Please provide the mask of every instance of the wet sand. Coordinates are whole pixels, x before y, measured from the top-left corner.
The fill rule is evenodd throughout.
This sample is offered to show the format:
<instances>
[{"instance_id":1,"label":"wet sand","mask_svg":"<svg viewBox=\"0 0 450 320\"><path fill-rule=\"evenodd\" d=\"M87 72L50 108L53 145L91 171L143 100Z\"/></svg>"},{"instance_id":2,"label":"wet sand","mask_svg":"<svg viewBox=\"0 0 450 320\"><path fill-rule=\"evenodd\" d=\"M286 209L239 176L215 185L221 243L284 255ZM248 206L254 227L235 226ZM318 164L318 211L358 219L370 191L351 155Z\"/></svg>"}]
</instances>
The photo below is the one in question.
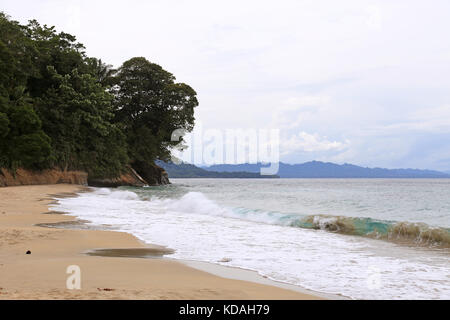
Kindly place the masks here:
<instances>
[{"instance_id":1,"label":"wet sand","mask_svg":"<svg viewBox=\"0 0 450 320\"><path fill-rule=\"evenodd\" d=\"M83 187L72 185L47 185L45 186L27 186L0 188L0 299L225 299L322 299L318 294L311 293L296 287L279 285L261 277L236 269L229 275L218 266L208 266L191 263L191 266L169 259L161 258L170 254L170 249L162 247L146 245L130 234L103 230L95 230L83 227L83 223L70 216L49 212L48 206L53 203L55 197L68 196L75 196L75 192L83 191ZM66 283L68 277L67 268L73 265L79 266L81 271L81 290L67 290Z\"/></svg>"}]
</instances>

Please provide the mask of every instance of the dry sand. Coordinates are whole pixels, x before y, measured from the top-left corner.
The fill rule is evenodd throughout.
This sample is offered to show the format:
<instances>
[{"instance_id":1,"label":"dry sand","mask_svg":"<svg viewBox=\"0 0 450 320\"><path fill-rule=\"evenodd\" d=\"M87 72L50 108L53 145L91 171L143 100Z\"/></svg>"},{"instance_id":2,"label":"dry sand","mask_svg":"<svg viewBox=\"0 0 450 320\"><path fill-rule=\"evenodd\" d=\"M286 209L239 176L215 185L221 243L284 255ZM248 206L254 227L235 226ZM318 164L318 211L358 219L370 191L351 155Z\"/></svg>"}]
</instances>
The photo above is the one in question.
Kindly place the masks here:
<instances>
[{"instance_id":1,"label":"dry sand","mask_svg":"<svg viewBox=\"0 0 450 320\"><path fill-rule=\"evenodd\" d=\"M316 296L272 286L246 281L228 279L199 270L169 259L147 259L127 257L126 250L106 251L110 256L122 252L121 257L107 257L84 254L93 249L138 249L127 253L144 255L148 253L163 254L160 247L147 245L141 242L130 234L110 231L60 229L40 227L35 224L43 224L74 221L73 217L57 214L42 214L49 212L48 206L56 194L70 196L83 189L79 186L61 185L27 186L0 188L0 299L225 299L321 299ZM81 269L81 290L67 290L66 285L67 276L66 271L69 265L78 265ZM29 249L32 254L25 254Z\"/></svg>"}]
</instances>

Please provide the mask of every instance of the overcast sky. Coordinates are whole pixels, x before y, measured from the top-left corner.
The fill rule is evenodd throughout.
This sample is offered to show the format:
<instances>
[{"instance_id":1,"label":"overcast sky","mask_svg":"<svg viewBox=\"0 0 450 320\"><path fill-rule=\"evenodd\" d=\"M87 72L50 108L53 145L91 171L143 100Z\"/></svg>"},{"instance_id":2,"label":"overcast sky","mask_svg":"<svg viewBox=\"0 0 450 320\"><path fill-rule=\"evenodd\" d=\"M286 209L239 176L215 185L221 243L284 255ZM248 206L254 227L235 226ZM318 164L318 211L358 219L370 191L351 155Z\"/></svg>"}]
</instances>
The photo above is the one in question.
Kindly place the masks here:
<instances>
[{"instance_id":1,"label":"overcast sky","mask_svg":"<svg viewBox=\"0 0 450 320\"><path fill-rule=\"evenodd\" d=\"M179 82L186 82L197 91L200 104L196 111L196 118L202 122L204 128L279 128L281 132L281 152L283 161L293 163L317 160L392 168L403 167L450 170L450 0L421 1L411 0L367 1L363 0L265 1L167 1L110 1L97 0L83 1L40 1L2 0L0 8L14 19L23 23L32 18L75 35L87 48L87 53L116 66L134 56L144 56L174 74Z\"/></svg>"}]
</instances>

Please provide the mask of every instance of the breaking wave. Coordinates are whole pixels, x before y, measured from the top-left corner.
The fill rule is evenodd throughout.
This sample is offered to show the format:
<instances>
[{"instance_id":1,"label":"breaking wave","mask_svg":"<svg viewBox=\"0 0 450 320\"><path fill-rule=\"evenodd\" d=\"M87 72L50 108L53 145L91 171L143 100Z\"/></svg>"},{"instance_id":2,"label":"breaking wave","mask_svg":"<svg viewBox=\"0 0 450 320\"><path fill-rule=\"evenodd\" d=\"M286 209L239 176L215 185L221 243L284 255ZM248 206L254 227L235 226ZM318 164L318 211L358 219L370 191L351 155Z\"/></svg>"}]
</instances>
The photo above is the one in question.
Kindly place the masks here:
<instances>
[{"instance_id":1,"label":"breaking wave","mask_svg":"<svg viewBox=\"0 0 450 320\"><path fill-rule=\"evenodd\" d=\"M232 208L222 207L213 201L207 198L204 194L196 192L191 192L176 200L164 200L167 209L173 211L195 214L205 214L246 220L256 222L272 224L309 229L320 230L341 234L361 236L390 241L398 242L408 244L445 247L450 247L450 229L430 226L424 223L387 221L365 218L340 216L322 215L310 215L290 214L243 208ZM160 201L155 198L154 201Z\"/></svg>"},{"instance_id":2,"label":"breaking wave","mask_svg":"<svg viewBox=\"0 0 450 320\"><path fill-rule=\"evenodd\" d=\"M293 222L291 225L297 227L323 230L350 235L364 236L379 239L398 242L402 242L410 244L434 246L450 247L450 229L437 227L433 227L423 223L384 221L376 220L369 218L360 218L337 216L316 215L303 218Z\"/></svg>"}]
</instances>

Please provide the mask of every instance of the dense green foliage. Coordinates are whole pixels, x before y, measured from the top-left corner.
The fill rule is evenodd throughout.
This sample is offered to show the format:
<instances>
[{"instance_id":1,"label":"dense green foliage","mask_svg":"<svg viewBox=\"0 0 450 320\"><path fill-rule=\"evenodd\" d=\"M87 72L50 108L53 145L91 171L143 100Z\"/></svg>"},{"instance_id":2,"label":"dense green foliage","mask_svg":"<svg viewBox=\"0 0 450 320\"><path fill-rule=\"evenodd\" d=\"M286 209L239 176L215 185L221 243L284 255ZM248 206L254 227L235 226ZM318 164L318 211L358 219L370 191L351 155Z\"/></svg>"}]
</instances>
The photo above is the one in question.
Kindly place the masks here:
<instances>
[{"instance_id":1,"label":"dense green foliage","mask_svg":"<svg viewBox=\"0 0 450 320\"><path fill-rule=\"evenodd\" d=\"M50 139L42 129L42 122L32 106L33 101L27 93L27 82L29 77L35 75L36 71L33 65L34 48L32 42L26 35L26 29L15 22L10 21L1 13L0 18L0 166L12 168L22 166L35 169L45 167L51 155Z\"/></svg>"},{"instance_id":2,"label":"dense green foliage","mask_svg":"<svg viewBox=\"0 0 450 320\"><path fill-rule=\"evenodd\" d=\"M76 41L75 36L62 32L58 32L52 27L42 26L36 21L31 21L25 26L11 20L4 14L0 12L0 166L14 169L18 167L37 169L56 167L63 169L87 170L91 177L113 177L118 175L130 164L137 162L151 162L157 159L167 160L174 143L170 141L172 132L177 129L192 130L194 123L194 109L198 104L195 91L184 83L175 83L175 77L158 65L151 63L144 58L134 58L127 61L116 71L99 59L86 56L84 46Z\"/></svg>"}]
</instances>

